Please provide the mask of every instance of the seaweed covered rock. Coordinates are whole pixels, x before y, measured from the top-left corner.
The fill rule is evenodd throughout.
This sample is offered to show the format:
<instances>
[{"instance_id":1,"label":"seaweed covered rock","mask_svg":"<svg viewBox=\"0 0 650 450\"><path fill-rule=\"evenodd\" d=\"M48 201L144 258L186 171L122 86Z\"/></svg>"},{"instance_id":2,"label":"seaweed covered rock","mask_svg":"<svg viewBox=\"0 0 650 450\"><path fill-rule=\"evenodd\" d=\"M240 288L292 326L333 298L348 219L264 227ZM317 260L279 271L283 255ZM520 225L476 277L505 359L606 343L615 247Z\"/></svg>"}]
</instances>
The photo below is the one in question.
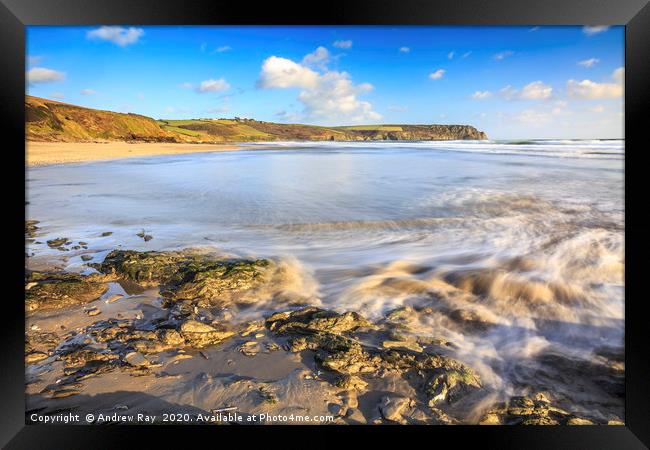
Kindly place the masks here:
<instances>
[{"instance_id":1,"label":"seaweed covered rock","mask_svg":"<svg viewBox=\"0 0 650 450\"><path fill-rule=\"evenodd\" d=\"M39 309L56 309L74 305L84 304L95 300L107 291L108 287L106 283L102 282L100 277L92 276L85 276L74 273L50 273L33 272L27 275L25 293L26 311L33 311Z\"/></svg>"},{"instance_id":2,"label":"seaweed covered rock","mask_svg":"<svg viewBox=\"0 0 650 450\"><path fill-rule=\"evenodd\" d=\"M26 220L25 223L25 233L26 237L31 238L35 237L36 231L40 228L36 225L40 222L37 220Z\"/></svg>"},{"instance_id":3,"label":"seaweed covered rock","mask_svg":"<svg viewBox=\"0 0 650 450\"><path fill-rule=\"evenodd\" d=\"M511 398L509 402L497 404L486 413L478 424L489 425L592 425L596 423L588 419L578 417L553 405L546 395L542 393L538 393L533 396L520 396Z\"/></svg>"},{"instance_id":4,"label":"seaweed covered rock","mask_svg":"<svg viewBox=\"0 0 650 450\"><path fill-rule=\"evenodd\" d=\"M297 311L278 313L267 318L266 325L270 330L282 334L289 335L288 346L289 350L295 352L306 350L314 351L314 359L325 369L340 374L338 381L342 387L347 385L346 380L358 379L358 375L368 374L373 376L388 372L403 374L410 372L421 373L429 379L425 392L430 399L431 406L442 400L452 402L458 397L481 387L480 379L470 368L455 360L442 355L423 353L402 347L386 349L364 346L353 334L356 330L377 328L357 313L339 314L335 312L309 307Z\"/></svg>"},{"instance_id":5,"label":"seaweed covered rock","mask_svg":"<svg viewBox=\"0 0 650 450\"><path fill-rule=\"evenodd\" d=\"M276 313L266 319L266 326L272 331L280 333L306 333L325 332L338 334L355 330L362 327L373 328L373 324L368 321L356 312L347 312L343 314L339 314L333 311L329 311L314 307L307 307L296 311Z\"/></svg>"},{"instance_id":6,"label":"seaweed covered rock","mask_svg":"<svg viewBox=\"0 0 650 450\"><path fill-rule=\"evenodd\" d=\"M210 255L181 252L144 252L115 250L109 253L103 262L91 265L102 273L117 278L129 279L143 286L161 285L165 288L164 295L168 301L187 300L194 301L201 306L210 306L231 300L238 294L262 285L266 280L267 269L272 263L267 260L223 260Z\"/></svg>"}]
</instances>

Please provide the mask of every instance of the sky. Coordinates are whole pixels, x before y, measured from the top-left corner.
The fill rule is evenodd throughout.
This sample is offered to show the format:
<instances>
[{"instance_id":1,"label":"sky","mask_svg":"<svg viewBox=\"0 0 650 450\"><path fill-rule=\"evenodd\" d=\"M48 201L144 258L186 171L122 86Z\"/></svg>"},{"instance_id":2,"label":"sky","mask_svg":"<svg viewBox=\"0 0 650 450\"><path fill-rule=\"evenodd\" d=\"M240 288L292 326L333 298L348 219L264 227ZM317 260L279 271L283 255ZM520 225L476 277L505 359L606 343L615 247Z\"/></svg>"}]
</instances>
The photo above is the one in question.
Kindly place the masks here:
<instances>
[{"instance_id":1,"label":"sky","mask_svg":"<svg viewBox=\"0 0 650 450\"><path fill-rule=\"evenodd\" d=\"M121 112L131 112L164 119L243 117L266 121L326 125L379 124L470 124L487 133L491 139L573 138L586 139L623 138L624 27L593 26L476 26L472 27L412 26L316 26L294 27L232 26L119 26L73 27L30 26L27 30L26 84L28 94L88 107Z\"/></svg>"}]
</instances>

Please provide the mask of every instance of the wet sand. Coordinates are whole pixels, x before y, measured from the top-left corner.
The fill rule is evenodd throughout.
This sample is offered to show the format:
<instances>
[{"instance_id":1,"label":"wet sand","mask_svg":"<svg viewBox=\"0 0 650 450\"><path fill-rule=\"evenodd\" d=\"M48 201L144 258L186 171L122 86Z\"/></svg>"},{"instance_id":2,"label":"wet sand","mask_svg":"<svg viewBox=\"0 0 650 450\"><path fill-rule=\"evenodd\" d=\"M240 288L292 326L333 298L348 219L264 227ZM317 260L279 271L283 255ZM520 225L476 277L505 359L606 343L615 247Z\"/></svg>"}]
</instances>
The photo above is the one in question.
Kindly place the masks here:
<instances>
[{"instance_id":1,"label":"wet sand","mask_svg":"<svg viewBox=\"0 0 650 450\"><path fill-rule=\"evenodd\" d=\"M239 149L235 144L201 144L179 143L138 143L116 142L91 143L44 142L26 141L26 166L40 166L58 164L105 160L149 156L212 152L231 151Z\"/></svg>"}]
</instances>

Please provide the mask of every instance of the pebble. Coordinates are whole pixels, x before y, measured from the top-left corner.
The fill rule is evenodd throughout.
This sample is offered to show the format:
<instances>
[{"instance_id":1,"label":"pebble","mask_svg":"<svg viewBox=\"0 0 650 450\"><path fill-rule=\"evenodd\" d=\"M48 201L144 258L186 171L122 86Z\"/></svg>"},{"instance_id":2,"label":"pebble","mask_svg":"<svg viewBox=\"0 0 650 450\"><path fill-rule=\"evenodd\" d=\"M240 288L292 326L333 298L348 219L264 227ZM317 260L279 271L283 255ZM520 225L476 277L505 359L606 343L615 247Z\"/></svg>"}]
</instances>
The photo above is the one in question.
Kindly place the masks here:
<instances>
[{"instance_id":1,"label":"pebble","mask_svg":"<svg viewBox=\"0 0 650 450\"><path fill-rule=\"evenodd\" d=\"M131 352L127 354L126 354L124 358L124 360L128 363L133 366L142 366L149 365L149 361L145 358L143 354L139 352Z\"/></svg>"}]
</instances>

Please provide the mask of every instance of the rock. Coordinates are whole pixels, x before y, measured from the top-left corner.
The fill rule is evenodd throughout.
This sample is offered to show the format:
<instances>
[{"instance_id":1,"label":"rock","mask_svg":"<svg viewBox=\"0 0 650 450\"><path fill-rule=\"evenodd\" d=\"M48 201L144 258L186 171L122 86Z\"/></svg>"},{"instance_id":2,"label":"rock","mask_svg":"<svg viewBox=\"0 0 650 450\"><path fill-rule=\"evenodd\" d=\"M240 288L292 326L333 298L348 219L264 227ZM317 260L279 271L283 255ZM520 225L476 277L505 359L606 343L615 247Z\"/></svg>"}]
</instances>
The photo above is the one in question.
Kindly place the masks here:
<instances>
[{"instance_id":1,"label":"rock","mask_svg":"<svg viewBox=\"0 0 650 450\"><path fill-rule=\"evenodd\" d=\"M267 260L222 260L209 255L186 252L142 252L117 250L109 253L101 264L91 264L100 272L116 278L124 278L132 280L144 286L149 286L159 284L165 287L163 294L168 301L193 301L202 307L212 307L232 301L234 296L259 286L266 282L265 274L271 263Z\"/></svg>"},{"instance_id":2,"label":"rock","mask_svg":"<svg viewBox=\"0 0 650 450\"><path fill-rule=\"evenodd\" d=\"M363 391L367 388L368 384L365 380L355 375L343 375L336 380L335 385L343 389Z\"/></svg>"},{"instance_id":3,"label":"rock","mask_svg":"<svg viewBox=\"0 0 650 450\"><path fill-rule=\"evenodd\" d=\"M144 235L143 238L144 241L147 242L153 239L153 236L149 235Z\"/></svg>"},{"instance_id":4,"label":"rock","mask_svg":"<svg viewBox=\"0 0 650 450\"><path fill-rule=\"evenodd\" d=\"M35 225L39 223L39 221L35 220L26 220L25 223L25 234L26 236L31 238L35 237L35 233L40 228Z\"/></svg>"},{"instance_id":5,"label":"rock","mask_svg":"<svg viewBox=\"0 0 650 450\"><path fill-rule=\"evenodd\" d=\"M239 351L245 355L251 357L255 356L261 351L260 346L258 342L254 341L248 341L239 346L237 349Z\"/></svg>"},{"instance_id":6,"label":"rock","mask_svg":"<svg viewBox=\"0 0 650 450\"><path fill-rule=\"evenodd\" d=\"M357 393L354 391L345 391L341 397L344 406L348 408L357 408L358 406L358 402Z\"/></svg>"},{"instance_id":7,"label":"rock","mask_svg":"<svg viewBox=\"0 0 650 450\"><path fill-rule=\"evenodd\" d=\"M68 243L70 243L69 242L68 238L56 238L47 241L47 245L51 248L57 248Z\"/></svg>"},{"instance_id":8,"label":"rock","mask_svg":"<svg viewBox=\"0 0 650 450\"><path fill-rule=\"evenodd\" d=\"M542 393L539 393L533 396L519 396L513 397L506 403L499 403L495 405L488 411L484 415L478 423L482 425L580 425L594 424L594 422L585 418L578 417L553 405L547 396Z\"/></svg>"},{"instance_id":9,"label":"rock","mask_svg":"<svg viewBox=\"0 0 650 450\"><path fill-rule=\"evenodd\" d=\"M106 237L111 235L114 233L109 231L107 232L102 232L100 236L102 237Z\"/></svg>"},{"instance_id":10,"label":"rock","mask_svg":"<svg viewBox=\"0 0 650 450\"><path fill-rule=\"evenodd\" d=\"M470 369L464 368L450 370L435 376L428 384L425 390L430 399L428 405L433 406L437 403L443 401L452 402L458 397L468 392L473 389L477 389L481 387L479 379Z\"/></svg>"},{"instance_id":11,"label":"rock","mask_svg":"<svg viewBox=\"0 0 650 450\"><path fill-rule=\"evenodd\" d=\"M102 312L97 308L93 308L85 311L88 316L95 316L100 314Z\"/></svg>"},{"instance_id":12,"label":"rock","mask_svg":"<svg viewBox=\"0 0 650 450\"><path fill-rule=\"evenodd\" d=\"M402 348L417 352L422 352L423 350L421 346L417 342L405 341L385 341L381 344L385 348Z\"/></svg>"},{"instance_id":13,"label":"rock","mask_svg":"<svg viewBox=\"0 0 650 450\"><path fill-rule=\"evenodd\" d=\"M95 281L97 278L90 276L84 276L72 273L40 273L34 272L29 275L28 284L38 282L25 292L26 311L32 311L39 309L56 309L74 305L84 304L95 300L101 296L109 287L104 283Z\"/></svg>"},{"instance_id":14,"label":"rock","mask_svg":"<svg viewBox=\"0 0 650 450\"><path fill-rule=\"evenodd\" d=\"M93 256L89 255L81 255L81 260L84 261L89 261L93 259Z\"/></svg>"},{"instance_id":15,"label":"rock","mask_svg":"<svg viewBox=\"0 0 650 450\"><path fill-rule=\"evenodd\" d=\"M142 353L138 352L131 352L127 354L126 354L124 358L124 360L128 363L133 366L145 366L149 365L149 360L146 359Z\"/></svg>"},{"instance_id":16,"label":"rock","mask_svg":"<svg viewBox=\"0 0 650 450\"><path fill-rule=\"evenodd\" d=\"M26 355L25 358L25 363L28 364L32 364L36 362L41 361L49 357L50 356L46 353L40 352L35 351L37 352L32 352Z\"/></svg>"},{"instance_id":17,"label":"rock","mask_svg":"<svg viewBox=\"0 0 650 450\"><path fill-rule=\"evenodd\" d=\"M348 408L344 408L342 405L335 403L330 403L328 406L328 410L331 414L335 416L339 416L344 415L347 409Z\"/></svg>"},{"instance_id":18,"label":"rock","mask_svg":"<svg viewBox=\"0 0 650 450\"><path fill-rule=\"evenodd\" d=\"M210 325L204 324L200 322L192 320L185 321L187 322L182 323L179 330L181 335L187 344L193 347L200 348L218 344L224 340L234 335L235 333L231 331L215 328Z\"/></svg>"},{"instance_id":19,"label":"rock","mask_svg":"<svg viewBox=\"0 0 650 450\"><path fill-rule=\"evenodd\" d=\"M381 399L379 406L379 410L383 418L387 420L401 423L403 420L402 413L409 407L410 401L408 398L398 397L386 396Z\"/></svg>"},{"instance_id":20,"label":"rock","mask_svg":"<svg viewBox=\"0 0 650 450\"><path fill-rule=\"evenodd\" d=\"M338 334L354 330L363 327L374 328L374 325L368 321L356 312L348 312L341 314L331 311L324 310L314 307L307 307L291 312L274 314L268 318L265 323L270 330L280 333L311 333L321 331Z\"/></svg>"},{"instance_id":21,"label":"rock","mask_svg":"<svg viewBox=\"0 0 650 450\"><path fill-rule=\"evenodd\" d=\"M210 325L194 320L189 320L182 323L180 327L180 333L208 333L216 330Z\"/></svg>"}]
</instances>

